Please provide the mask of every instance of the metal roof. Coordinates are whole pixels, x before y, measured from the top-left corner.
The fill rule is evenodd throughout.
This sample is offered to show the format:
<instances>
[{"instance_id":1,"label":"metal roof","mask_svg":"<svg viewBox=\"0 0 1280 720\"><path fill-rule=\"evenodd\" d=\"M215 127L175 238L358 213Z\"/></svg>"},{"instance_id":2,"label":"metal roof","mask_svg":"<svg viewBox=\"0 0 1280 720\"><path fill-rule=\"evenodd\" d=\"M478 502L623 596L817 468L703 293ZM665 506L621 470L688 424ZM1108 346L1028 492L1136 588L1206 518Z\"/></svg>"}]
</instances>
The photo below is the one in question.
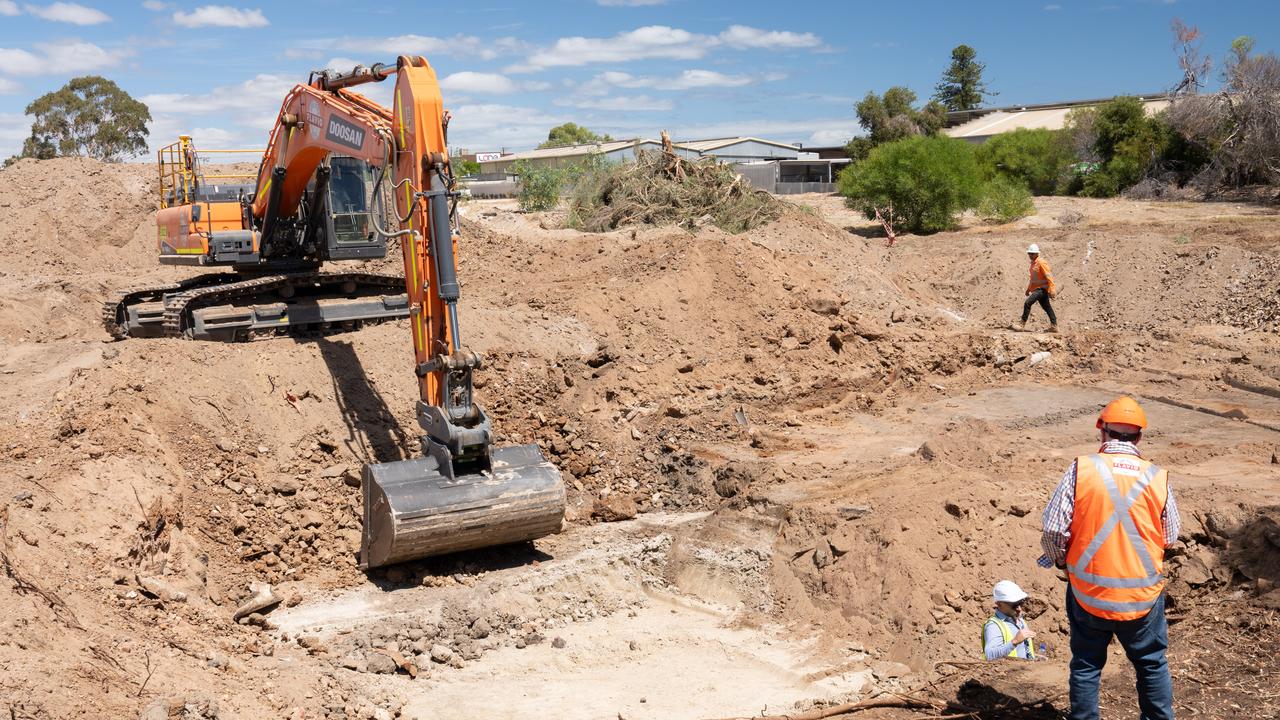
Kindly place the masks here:
<instances>
[{"instance_id":1,"label":"metal roof","mask_svg":"<svg viewBox=\"0 0 1280 720\"><path fill-rule=\"evenodd\" d=\"M621 140L546 148L505 155L485 163L515 161L525 159L538 159L570 157L600 153L606 153L630 147L636 145L661 144L655 140L635 138L633 139Z\"/></svg>"},{"instance_id":2,"label":"metal roof","mask_svg":"<svg viewBox=\"0 0 1280 720\"><path fill-rule=\"evenodd\" d=\"M779 142L761 139L754 137L741 136L737 137L718 138L688 141L681 141L676 145L701 153L744 142L754 142L794 150L800 150L797 146Z\"/></svg>"},{"instance_id":3,"label":"metal roof","mask_svg":"<svg viewBox=\"0 0 1280 720\"><path fill-rule=\"evenodd\" d=\"M1023 108L1011 108L993 111L959 125L943 130L948 136L959 139L985 137L1020 129L1044 129L1057 130L1065 127L1067 117L1072 110L1091 106L1081 103L1037 108L1030 106ZM1147 114L1152 115L1168 107L1170 103L1168 99L1162 97L1143 101Z\"/></svg>"}]
</instances>

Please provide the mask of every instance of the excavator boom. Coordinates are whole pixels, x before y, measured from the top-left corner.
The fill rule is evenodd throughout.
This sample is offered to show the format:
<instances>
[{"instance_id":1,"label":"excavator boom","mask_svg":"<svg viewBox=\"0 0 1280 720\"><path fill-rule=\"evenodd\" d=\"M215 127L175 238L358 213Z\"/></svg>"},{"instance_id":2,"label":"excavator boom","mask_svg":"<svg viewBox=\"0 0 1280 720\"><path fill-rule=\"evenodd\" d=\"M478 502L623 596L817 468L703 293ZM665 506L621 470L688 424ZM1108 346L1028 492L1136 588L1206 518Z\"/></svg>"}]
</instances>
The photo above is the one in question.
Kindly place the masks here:
<instances>
[{"instance_id":1,"label":"excavator boom","mask_svg":"<svg viewBox=\"0 0 1280 720\"><path fill-rule=\"evenodd\" d=\"M456 193L447 151L447 117L435 72L423 58L401 57L395 65L396 83L389 127L379 117L318 115L323 124L317 131L312 117L302 130L313 142L296 151L289 149L291 130L284 133L278 157L302 156L311 144L335 143L383 158L375 195L389 170L397 224L385 234L401 239L415 372L419 380L418 421L425 433L421 440L425 457L366 466L363 474L364 524L360 563L366 569L454 551L534 539L560 530L566 497L560 474L535 445L494 448L490 421L473 397L472 372L481 368L481 358L463 346L458 307ZM384 79L394 72L386 66L377 65L342 75L327 74L312 82L312 89L345 95L343 88ZM262 207L268 214L273 203L288 211L295 192L284 175L282 189Z\"/></svg>"}]
</instances>

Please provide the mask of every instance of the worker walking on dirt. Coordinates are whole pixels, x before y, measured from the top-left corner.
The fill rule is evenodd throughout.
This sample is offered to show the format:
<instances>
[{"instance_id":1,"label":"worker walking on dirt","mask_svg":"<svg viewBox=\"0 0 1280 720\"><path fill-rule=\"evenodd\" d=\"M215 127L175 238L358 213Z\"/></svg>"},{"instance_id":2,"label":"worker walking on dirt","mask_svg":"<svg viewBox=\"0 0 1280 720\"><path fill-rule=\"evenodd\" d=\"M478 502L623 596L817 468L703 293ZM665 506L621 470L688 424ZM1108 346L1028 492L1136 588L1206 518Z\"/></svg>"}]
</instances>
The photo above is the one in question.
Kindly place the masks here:
<instances>
[{"instance_id":1,"label":"worker walking on dirt","mask_svg":"<svg viewBox=\"0 0 1280 720\"><path fill-rule=\"evenodd\" d=\"M1057 296L1057 287L1051 275L1049 264L1040 255L1038 245L1033 243L1027 247L1027 253L1030 260L1030 277L1026 292L1026 296L1019 329L1025 329L1033 304L1039 303L1046 313L1051 323L1049 331L1054 333L1058 332L1056 315L1050 303L1050 299Z\"/></svg>"},{"instance_id":2,"label":"worker walking on dirt","mask_svg":"<svg viewBox=\"0 0 1280 720\"><path fill-rule=\"evenodd\" d=\"M1070 693L1070 720L1095 720L1100 717L1098 703L1100 676L1112 636L1118 638L1135 670L1142 720L1173 720L1173 688L1166 658L1167 640L1163 569L1164 551L1178 540L1180 518L1166 471L1141 457L1137 445L1147 424L1145 412L1133 398L1122 397L1105 406L1096 423L1103 444L1097 454L1078 457L1066 471L1044 512L1041 566L1065 568L1068 578L1066 609L1071 634Z\"/></svg>"},{"instance_id":3,"label":"worker walking on dirt","mask_svg":"<svg viewBox=\"0 0 1280 720\"><path fill-rule=\"evenodd\" d=\"M1028 596L1015 582L1003 579L994 586L993 597L995 604L995 613L985 621L983 628L983 642L985 658L990 661L1006 658L1036 659L1031 642L1035 635L1028 627L1023 617L1023 606Z\"/></svg>"}]
</instances>

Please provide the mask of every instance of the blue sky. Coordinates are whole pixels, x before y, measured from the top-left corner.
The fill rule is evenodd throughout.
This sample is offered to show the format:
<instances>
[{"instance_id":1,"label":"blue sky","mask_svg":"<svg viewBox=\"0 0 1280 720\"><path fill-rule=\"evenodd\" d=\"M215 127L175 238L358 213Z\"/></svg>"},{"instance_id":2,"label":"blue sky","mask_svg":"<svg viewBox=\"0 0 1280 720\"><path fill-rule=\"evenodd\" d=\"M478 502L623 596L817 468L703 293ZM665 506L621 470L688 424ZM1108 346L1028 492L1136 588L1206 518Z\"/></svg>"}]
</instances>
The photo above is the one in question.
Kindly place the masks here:
<instances>
[{"instance_id":1,"label":"blue sky","mask_svg":"<svg viewBox=\"0 0 1280 720\"><path fill-rule=\"evenodd\" d=\"M73 2L0 0L0 158L15 152L30 129L22 109L34 98L81 74L104 74L151 107L153 146L191 132L200 147L262 146L286 90L314 68L393 61L397 53L425 55L442 79L447 107L454 111L450 143L473 151L524 150L540 142L552 125L571 120L618 138L655 135L665 127L677 140L745 134L808 144L841 144L858 130L851 105L867 92L905 84L927 99L957 43L976 47L999 106L1167 90L1178 78L1168 23L1176 16L1202 29L1205 50L1217 59L1236 35L1251 34L1262 52L1280 44L1280 2L1271 1L1193 0L882 1L554 0L531 2L484 0L440 2L329 0L204 4L196 0L80 0ZM385 103L389 82L364 88Z\"/></svg>"}]
</instances>

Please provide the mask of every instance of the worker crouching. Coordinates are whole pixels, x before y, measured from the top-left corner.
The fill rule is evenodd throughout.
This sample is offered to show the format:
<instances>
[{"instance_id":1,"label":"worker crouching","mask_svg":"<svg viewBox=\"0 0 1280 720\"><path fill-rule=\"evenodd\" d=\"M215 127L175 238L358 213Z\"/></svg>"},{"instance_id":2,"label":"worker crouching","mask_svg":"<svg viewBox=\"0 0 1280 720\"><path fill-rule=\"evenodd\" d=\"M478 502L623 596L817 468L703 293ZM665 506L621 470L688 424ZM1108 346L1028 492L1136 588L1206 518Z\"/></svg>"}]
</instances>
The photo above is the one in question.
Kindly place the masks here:
<instances>
[{"instance_id":1,"label":"worker crouching","mask_svg":"<svg viewBox=\"0 0 1280 720\"><path fill-rule=\"evenodd\" d=\"M985 621L983 628L983 642L985 659L989 661L998 660L1003 658L1036 659L1032 644L1036 632L1029 629L1023 616L1023 606L1028 596L1015 582L1003 580L994 585L993 596L995 604L995 613Z\"/></svg>"}]
</instances>

